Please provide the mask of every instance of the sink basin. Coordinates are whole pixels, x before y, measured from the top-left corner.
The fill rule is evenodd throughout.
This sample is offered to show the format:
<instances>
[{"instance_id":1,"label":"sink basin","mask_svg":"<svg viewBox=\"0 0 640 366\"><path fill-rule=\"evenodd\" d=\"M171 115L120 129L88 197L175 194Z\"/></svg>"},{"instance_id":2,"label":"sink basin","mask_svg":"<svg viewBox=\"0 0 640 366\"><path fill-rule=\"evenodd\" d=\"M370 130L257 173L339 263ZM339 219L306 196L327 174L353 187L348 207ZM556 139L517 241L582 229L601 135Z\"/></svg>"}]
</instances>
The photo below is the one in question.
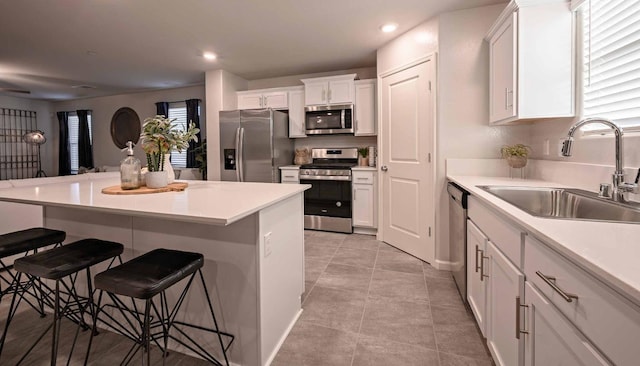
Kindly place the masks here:
<instances>
[{"instance_id":1,"label":"sink basin","mask_svg":"<svg viewBox=\"0 0 640 366\"><path fill-rule=\"evenodd\" d=\"M478 186L482 189L511 204L535 216L549 218L587 220L633 223L640 223L640 204L634 203L619 203L603 198L599 198L596 193L577 189L561 188L548 188L501 186Z\"/></svg>"}]
</instances>

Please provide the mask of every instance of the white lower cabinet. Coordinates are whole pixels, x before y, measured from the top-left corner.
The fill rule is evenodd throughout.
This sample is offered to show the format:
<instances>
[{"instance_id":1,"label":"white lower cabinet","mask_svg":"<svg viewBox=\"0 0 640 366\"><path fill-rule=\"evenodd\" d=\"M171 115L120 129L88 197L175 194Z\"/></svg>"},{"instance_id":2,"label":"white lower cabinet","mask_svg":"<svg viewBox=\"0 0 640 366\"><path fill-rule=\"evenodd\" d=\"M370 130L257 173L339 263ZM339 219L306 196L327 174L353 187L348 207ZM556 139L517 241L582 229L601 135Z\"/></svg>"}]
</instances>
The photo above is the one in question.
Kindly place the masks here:
<instances>
[{"instance_id":1,"label":"white lower cabinet","mask_svg":"<svg viewBox=\"0 0 640 366\"><path fill-rule=\"evenodd\" d=\"M299 182L299 168L297 167L292 166L288 166L286 167L282 167L280 168L281 176L281 183L285 183L298 184Z\"/></svg>"},{"instance_id":2,"label":"white lower cabinet","mask_svg":"<svg viewBox=\"0 0 640 366\"><path fill-rule=\"evenodd\" d=\"M352 205L353 227L377 228L377 222L376 218L377 214L376 203L376 184L375 180L376 172L367 170L364 171L352 170Z\"/></svg>"},{"instance_id":3,"label":"white lower cabinet","mask_svg":"<svg viewBox=\"0 0 640 366\"><path fill-rule=\"evenodd\" d=\"M526 327L525 362L525 366L546 365L611 365L608 361L604 358L584 335L569 322L545 296L540 293L528 280L525 285L526 310L521 313L528 314L526 321Z\"/></svg>"},{"instance_id":4,"label":"white lower cabinet","mask_svg":"<svg viewBox=\"0 0 640 366\"><path fill-rule=\"evenodd\" d=\"M518 308L521 301L524 301L524 274L489 240L487 244L488 269L487 288L487 315L486 334L488 347L496 364L504 366L522 365L524 353L524 338L520 336L521 313Z\"/></svg>"},{"instance_id":5,"label":"white lower cabinet","mask_svg":"<svg viewBox=\"0 0 640 366\"><path fill-rule=\"evenodd\" d=\"M484 205L474 197L470 195L467 226L467 299L496 365L506 366L589 365L640 365L640 307L554 249L520 228L509 219Z\"/></svg>"},{"instance_id":6,"label":"white lower cabinet","mask_svg":"<svg viewBox=\"0 0 640 366\"><path fill-rule=\"evenodd\" d=\"M484 270L484 264L487 239L472 221L467 220L467 297L468 303L475 317L482 335L486 337L486 284Z\"/></svg>"}]
</instances>

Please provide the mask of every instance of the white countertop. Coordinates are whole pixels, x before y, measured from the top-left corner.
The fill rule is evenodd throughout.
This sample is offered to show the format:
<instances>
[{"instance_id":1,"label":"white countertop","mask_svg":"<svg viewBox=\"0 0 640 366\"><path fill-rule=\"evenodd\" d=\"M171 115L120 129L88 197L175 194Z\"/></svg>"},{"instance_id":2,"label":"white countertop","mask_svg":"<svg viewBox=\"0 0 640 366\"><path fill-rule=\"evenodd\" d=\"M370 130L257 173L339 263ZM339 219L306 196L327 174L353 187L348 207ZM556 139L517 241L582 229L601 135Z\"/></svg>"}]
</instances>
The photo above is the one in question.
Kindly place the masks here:
<instances>
[{"instance_id":1,"label":"white countertop","mask_svg":"<svg viewBox=\"0 0 640 366\"><path fill-rule=\"evenodd\" d=\"M377 169L377 167L363 166L356 166L351 168L353 169L351 170L362 171L376 171Z\"/></svg>"},{"instance_id":2,"label":"white countertop","mask_svg":"<svg viewBox=\"0 0 640 366\"><path fill-rule=\"evenodd\" d=\"M484 204L496 210L512 220L533 235L616 289L640 305L640 231L640 224L632 224L540 218L531 215L477 187L483 185L557 187L562 185L544 181L472 176L448 176L448 178L463 187Z\"/></svg>"},{"instance_id":3,"label":"white countertop","mask_svg":"<svg viewBox=\"0 0 640 366\"><path fill-rule=\"evenodd\" d=\"M283 166L279 167L279 169L284 170L297 170L301 167L297 165L289 165L287 166Z\"/></svg>"},{"instance_id":4,"label":"white countertop","mask_svg":"<svg viewBox=\"0 0 640 366\"><path fill-rule=\"evenodd\" d=\"M289 184L220 182L206 181L188 181L189 185L185 191L135 195L109 195L101 193L102 188L119 185L119 179L103 179L92 181L86 180L69 183L59 183L36 186L0 189L0 201L6 201L50 206L82 208L127 215L165 218L183 221L196 222L222 226L231 224L280 201L300 193L309 188L311 185Z\"/></svg>"}]
</instances>

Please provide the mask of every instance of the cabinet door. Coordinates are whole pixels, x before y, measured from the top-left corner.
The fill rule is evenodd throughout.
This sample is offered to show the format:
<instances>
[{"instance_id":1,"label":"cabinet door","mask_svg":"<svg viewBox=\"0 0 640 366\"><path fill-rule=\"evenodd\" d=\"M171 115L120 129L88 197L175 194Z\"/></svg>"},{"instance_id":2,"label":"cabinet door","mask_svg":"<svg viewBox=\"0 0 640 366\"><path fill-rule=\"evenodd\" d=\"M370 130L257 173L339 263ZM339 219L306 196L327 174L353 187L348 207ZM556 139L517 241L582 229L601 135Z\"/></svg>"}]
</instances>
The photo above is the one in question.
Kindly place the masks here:
<instances>
[{"instance_id":1,"label":"cabinet door","mask_svg":"<svg viewBox=\"0 0 640 366\"><path fill-rule=\"evenodd\" d=\"M353 225L363 227L374 227L374 186L365 184L353 184Z\"/></svg>"},{"instance_id":2,"label":"cabinet door","mask_svg":"<svg viewBox=\"0 0 640 366\"><path fill-rule=\"evenodd\" d=\"M375 82L368 83L359 83L355 85L355 136L375 135L377 134L376 127L376 89Z\"/></svg>"},{"instance_id":3,"label":"cabinet door","mask_svg":"<svg viewBox=\"0 0 640 366\"><path fill-rule=\"evenodd\" d=\"M257 109L263 107L262 102L262 96L261 92L256 94L238 94L238 109Z\"/></svg>"},{"instance_id":4,"label":"cabinet door","mask_svg":"<svg viewBox=\"0 0 640 366\"><path fill-rule=\"evenodd\" d=\"M328 91L328 82L324 81L318 82L305 82L305 105L320 105L328 103L327 97Z\"/></svg>"},{"instance_id":5,"label":"cabinet door","mask_svg":"<svg viewBox=\"0 0 640 366\"><path fill-rule=\"evenodd\" d=\"M530 282L526 282L525 289L525 297L528 309L527 329L525 351L525 366L546 365L611 365L608 361L603 357L578 329L573 326Z\"/></svg>"},{"instance_id":6,"label":"cabinet door","mask_svg":"<svg viewBox=\"0 0 640 366\"><path fill-rule=\"evenodd\" d=\"M289 102L289 138L295 138L306 137L305 123L304 98L304 93L303 89L298 91L291 91L288 96Z\"/></svg>"},{"instance_id":7,"label":"cabinet door","mask_svg":"<svg viewBox=\"0 0 640 366\"><path fill-rule=\"evenodd\" d=\"M329 82L327 99L330 104L343 104L354 103L354 80L337 80Z\"/></svg>"},{"instance_id":8,"label":"cabinet door","mask_svg":"<svg viewBox=\"0 0 640 366\"><path fill-rule=\"evenodd\" d=\"M489 265L488 271L487 304L487 343L497 366L509 366L522 365L524 353L524 338L518 335L519 340L516 336L516 325L521 323L516 318L517 299L524 299L524 276L494 244L489 240L487 244L487 253Z\"/></svg>"},{"instance_id":9,"label":"cabinet door","mask_svg":"<svg viewBox=\"0 0 640 366\"><path fill-rule=\"evenodd\" d=\"M263 94L263 107L266 108L280 109L284 109L288 108L288 100L287 95L289 94L285 91L280 91L276 92L272 92Z\"/></svg>"},{"instance_id":10,"label":"cabinet door","mask_svg":"<svg viewBox=\"0 0 640 366\"><path fill-rule=\"evenodd\" d=\"M490 122L494 123L502 121L516 116L517 112L516 104L518 99L515 76L517 61L517 48L516 44L517 40L517 13L513 13L499 28L495 35L490 40Z\"/></svg>"},{"instance_id":11,"label":"cabinet door","mask_svg":"<svg viewBox=\"0 0 640 366\"><path fill-rule=\"evenodd\" d=\"M482 277L484 273L483 262L486 266L485 253L487 239L471 220L467 220L467 299L470 307L476 319L479 328L483 336L485 336L486 322L486 277Z\"/></svg>"}]
</instances>

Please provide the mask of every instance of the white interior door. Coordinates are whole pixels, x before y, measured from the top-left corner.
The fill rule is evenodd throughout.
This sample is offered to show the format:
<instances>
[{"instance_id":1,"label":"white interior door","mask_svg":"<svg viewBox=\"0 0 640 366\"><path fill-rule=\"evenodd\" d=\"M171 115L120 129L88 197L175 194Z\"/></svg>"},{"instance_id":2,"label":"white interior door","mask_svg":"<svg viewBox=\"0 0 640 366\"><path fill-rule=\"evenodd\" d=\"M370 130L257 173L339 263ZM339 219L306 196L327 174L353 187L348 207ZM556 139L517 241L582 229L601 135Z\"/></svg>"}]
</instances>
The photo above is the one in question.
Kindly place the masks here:
<instances>
[{"instance_id":1,"label":"white interior door","mask_svg":"<svg viewBox=\"0 0 640 366\"><path fill-rule=\"evenodd\" d=\"M429 59L423 63L384 77L381 84L381 134L380 142L382 197L382 240L427 262L432 262L434 258L434 236L431 229L434 225L434 197L433 168L430 157L434 151L434 129L433 96L430 85L435 85L435 60Z\"/></svg>"}]
</instances>

